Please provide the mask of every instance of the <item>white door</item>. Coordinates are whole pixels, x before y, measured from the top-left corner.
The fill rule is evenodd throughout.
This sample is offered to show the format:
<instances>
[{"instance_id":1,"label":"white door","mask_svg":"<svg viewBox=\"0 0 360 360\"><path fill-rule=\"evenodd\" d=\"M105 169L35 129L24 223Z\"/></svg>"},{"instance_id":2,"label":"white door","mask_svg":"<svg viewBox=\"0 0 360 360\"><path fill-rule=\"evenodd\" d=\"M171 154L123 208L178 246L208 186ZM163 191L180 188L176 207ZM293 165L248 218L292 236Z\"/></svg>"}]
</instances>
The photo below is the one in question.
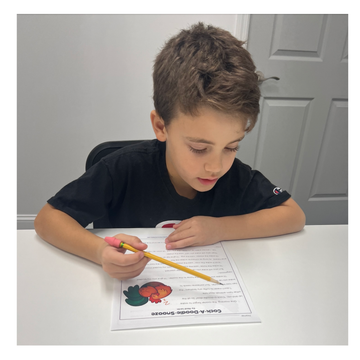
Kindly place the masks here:
<instances>
[{"instance_id":1,"label":"white door","mask_svg":"<svg viewBox=\"0 0 360 360\"><path fill-rule=\"evenodd\" d=\"M348 58L347 48L348 26L347 15L251 15L248 43L247 48L252 55L257 69L263 73L265 78L275 76L280 80L271 79L264 81L261 86L262 96L260 105L261 110L256 127L243 141L238 156L241 160L264 173L274 184L287 190L302 208L307 216L307 224L343 224L348 222Z\"/></svg>"}]
</instances>

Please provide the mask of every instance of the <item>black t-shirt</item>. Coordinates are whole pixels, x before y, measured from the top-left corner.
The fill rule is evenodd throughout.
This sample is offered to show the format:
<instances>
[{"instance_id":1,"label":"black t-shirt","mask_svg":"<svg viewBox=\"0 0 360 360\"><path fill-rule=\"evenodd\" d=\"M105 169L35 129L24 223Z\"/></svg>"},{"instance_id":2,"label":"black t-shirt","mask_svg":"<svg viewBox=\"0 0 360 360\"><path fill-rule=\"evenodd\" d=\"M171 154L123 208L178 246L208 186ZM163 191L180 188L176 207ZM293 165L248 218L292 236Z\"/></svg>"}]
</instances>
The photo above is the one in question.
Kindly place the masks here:
<instances>
[{"instance_id":1,"label":"black t-shirt","mask_svg":"<svg viewBox=\"0 0 360 360\"><path fill-rule=\"evenodd\" d=\"M276 207L291 197L289 194L274 185L258 171L252 169L247 165L236 159L228 172L218 180L216 184L209 192L198 192L194 199L189 199L178 195L170 180L166 167L165 156L166 144L155 140L150 140L118 150L100 160L78 179L68 184L53 197L48 200L49 204L71 216L84 227L93 222L97 228L125 228L154 227L165 220L184 220L197 215L219 217L251 213L262 209Z\"/></svg>"}]
</instances>

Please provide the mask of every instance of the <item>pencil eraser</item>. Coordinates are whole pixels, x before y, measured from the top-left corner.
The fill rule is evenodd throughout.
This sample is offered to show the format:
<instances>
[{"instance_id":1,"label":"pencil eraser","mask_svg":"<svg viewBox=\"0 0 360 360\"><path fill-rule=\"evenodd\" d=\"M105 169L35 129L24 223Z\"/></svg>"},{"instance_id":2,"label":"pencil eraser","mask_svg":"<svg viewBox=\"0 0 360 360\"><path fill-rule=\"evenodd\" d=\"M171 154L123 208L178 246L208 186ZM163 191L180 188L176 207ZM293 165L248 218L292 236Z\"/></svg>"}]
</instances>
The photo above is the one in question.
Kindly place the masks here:
<instances>
[{"instance_id":1,"label":"pencil eraser","mask_svg":"<svg viewBox=\"0 0 360 360\"><path fill-rule=\"evenodd\" d=\"M121 243L121 240L118 239L113 237L105 237L105 239L104 239L110 246L117 247L119 248Z\"/></svg>"}]
</instances>

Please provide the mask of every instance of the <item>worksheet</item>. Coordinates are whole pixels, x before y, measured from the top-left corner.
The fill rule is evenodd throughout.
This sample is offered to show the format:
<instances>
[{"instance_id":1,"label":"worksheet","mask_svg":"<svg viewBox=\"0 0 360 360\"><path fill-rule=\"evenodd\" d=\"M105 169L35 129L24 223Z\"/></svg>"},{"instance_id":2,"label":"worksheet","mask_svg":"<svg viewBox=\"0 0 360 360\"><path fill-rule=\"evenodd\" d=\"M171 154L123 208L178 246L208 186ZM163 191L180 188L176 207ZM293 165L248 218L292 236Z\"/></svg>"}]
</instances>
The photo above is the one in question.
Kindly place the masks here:
<instances>
[{"instance_id":1,"label":"worksheet","mask_svg":"<svg viewBox=\"0 0 360 360\"><path fill-rule=\"evenodd\" d=\"M140 239L148 245L146 251L211 277L219 281L222 285L210 282L156 261L152 259L141 274L135 278L123 281L115 280L114 289L111 330L202 324L235 323L244 323L261 322L255 311L249 295L234 262L221 243L199 247L192 247L176 250L165 250L165 236L152 237L142 238Z\"/></svg>"}]
</instances>

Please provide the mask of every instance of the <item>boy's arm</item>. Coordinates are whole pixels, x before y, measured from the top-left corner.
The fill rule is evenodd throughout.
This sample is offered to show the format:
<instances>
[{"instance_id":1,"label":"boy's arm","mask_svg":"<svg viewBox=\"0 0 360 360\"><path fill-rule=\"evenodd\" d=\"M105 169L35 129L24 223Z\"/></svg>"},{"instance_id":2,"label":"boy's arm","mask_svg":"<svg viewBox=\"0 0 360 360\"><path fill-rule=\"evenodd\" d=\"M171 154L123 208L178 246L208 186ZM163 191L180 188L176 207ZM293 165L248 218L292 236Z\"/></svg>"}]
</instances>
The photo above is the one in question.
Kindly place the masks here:
<instances>
[{"instance_id":1,"label":"boy's arm","mask_svg":"<svg viewBox=\"0 0 360 360\"><path fill-rule=\"evenodd\" d=\"M63 250L94 262L101 265L110 276L117 278L121 280L133 277L141 273L148 261L144 256L143 251L124 255L124 251L111 247L100 237L83 228L77 221L65 213L55 208L50 204L46 204L41 210L34 221L35 230L40 237L51 244ZM143 243L137 237L121 234L115 236L140 250L145 250L147 245Z\"/></svg>"},{"instance_id":2,"label":"boy's arm","mask_svg":"<svg viewBox=\"0 0 360 360\"><path fill-rule=\"evenodd\" d=\"M178 224L174 225L175 231L169 235L166 240L166 244L167 249L174 249L189 246L205 245L215 243L222 240L228 240L258 238L280 235L300 231L305 226L305 215L301 209L294 200L290 198L280 205L270 209L260 210L256 212L244 215L221 217L216 218L212 217L198 216L185 220Z\"/></svg>"}]
</instances>

